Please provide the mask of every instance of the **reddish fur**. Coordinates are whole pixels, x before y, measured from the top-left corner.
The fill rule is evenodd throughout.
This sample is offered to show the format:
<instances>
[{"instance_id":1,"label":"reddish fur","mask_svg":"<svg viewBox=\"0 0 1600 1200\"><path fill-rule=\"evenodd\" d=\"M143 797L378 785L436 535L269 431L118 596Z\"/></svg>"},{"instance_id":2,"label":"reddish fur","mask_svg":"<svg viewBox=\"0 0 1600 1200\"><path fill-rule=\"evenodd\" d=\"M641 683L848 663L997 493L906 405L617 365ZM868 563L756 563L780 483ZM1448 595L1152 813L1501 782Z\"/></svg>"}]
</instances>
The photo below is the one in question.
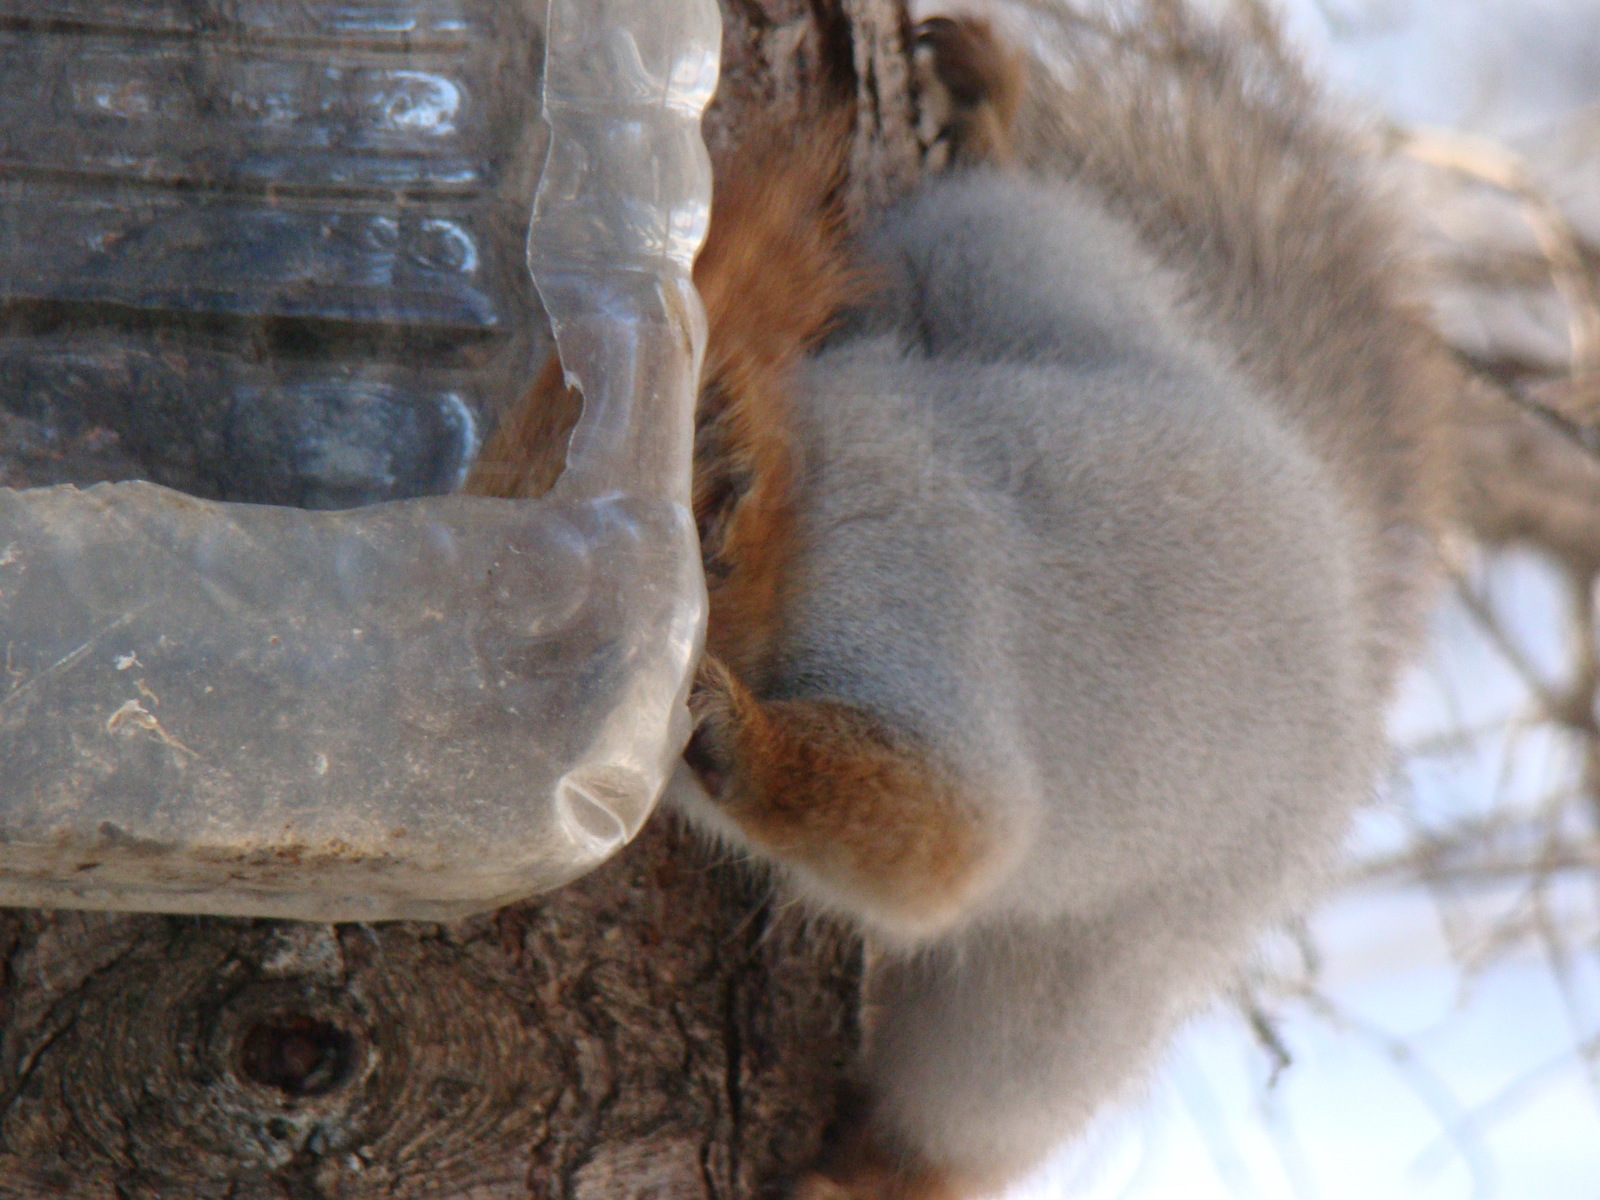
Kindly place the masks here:
<instances>
[{"instance_id":1,"label":"reddish fur","mask_svg":"<svg viewBox=\"0 0 1600 1200\"><path fill-rule=\"evenodd\" d=\"M464 488L467 493L504 498L538 498L552 487L564 466L567 442L583 406L578 390L565 386L560 361L552 354L519 404L498 423L471 470Z\"/></svg>"},{"instance_id":2,"label":"reddish fur","mask_svg":"<svg viewBox=\"0 0 1600 1200\"><path fill-rule=\"evenodd\" d=\"M718 166L709 236L693 272L707 314L708 342L696 423L694 502L710 589L708 649L752 681L762 678L781 618L783 570L793 557L792 501L796 475L790 442L789 379L800 360L822 338L847 306L863 297L868 285L851 252L840 196L849 132L849 113L837 110L820 117L798 137L790 129L752 128L731 160ZM469 493L507 497L541 496L558 477L582 400L562 382L559 363L552 356L524 399L498 424L468 478Z\"/></svg>"},{"instance_id":3,"label":"reddish fur","mask_svg":"<svg viewBox=\"0 0 1600 1200\"><path fill-rule=\"evenodd\" d=\"M830 700L761 701L716 660L708 658L698 677L694 700L698 729L688 757L730 816L753 838L787 861L806 866L821 879L867 902L906 927L931 930L953 916L980 874L989 852L975 809L965 801L960 785L926 750L859 709Z\"/></svg>"},{"instance_id":4,"label":"reddish fur","mask_svg":"<svg viewBox=\"0 0 1600 1200\"><path fill-rule=\"evenodd\" d=\"M783 570L793 559L795 466L790 436L790 380L797 365L868 286L850 248L839 192L844 176L849 127L847 113L835 111L796 137L793 131L757 128L748 132L742 149L718 176L710 231L694 275L707 313L708 341L696 441L695 503L710 591L708 650L752 683L763 680L781 619Z\"/></svg>"},{"instance_id":5,"label":"reddish fur","mask_svg":"<svg viewBox=\"0 0 1600 1200\"><path fill-rule=\"evenodd\" d=\"M825 1153L795 1185L788 1200L969 1200L999 1191L1000 1181L983 1182L958 1178L895 1147L892 1139L880 1134L871 1117L871 1095L859 1087L849 1087L841 1097Z\"/></svg>"},{"instance_id":6,"label":"reddish fur","mask_svg":"<svg viewBox=\"0 0 1600 1200\"><path fill-rule=\"evenodd\" d=\"M938 1171L930 1168L899 1166L872 1152L866 1152L862 1158L849 1164L842 1164L836 1173L829 1171L811 1171L801 1180L791 1194L792 1200L969 1200L980 1193L977 1189L955 1183Z\"/></svg>"}]
</instances>

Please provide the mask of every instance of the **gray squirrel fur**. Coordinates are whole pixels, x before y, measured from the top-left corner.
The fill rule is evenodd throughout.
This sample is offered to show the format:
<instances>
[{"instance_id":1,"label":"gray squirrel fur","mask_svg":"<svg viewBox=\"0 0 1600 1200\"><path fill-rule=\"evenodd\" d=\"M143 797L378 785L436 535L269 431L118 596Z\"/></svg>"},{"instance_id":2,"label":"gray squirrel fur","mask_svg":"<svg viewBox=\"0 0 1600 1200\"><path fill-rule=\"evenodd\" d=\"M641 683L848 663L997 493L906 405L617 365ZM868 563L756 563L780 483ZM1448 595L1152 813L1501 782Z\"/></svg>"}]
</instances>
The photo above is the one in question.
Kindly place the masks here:
<instances>
[{"instance_id":1,"label":"gray squirrel fur","mask_svg":"<svg viewBox=\"0 0 1600 1200\"><path fill-rule=\"evenodd\" d=\"M1009 151L1010 164L952 169L882 216L862 241L877 289L796 372L791 391L795 529L778 625L759 681L708 663L695 699L700 731L672 798L696 823L768 864L806 902L857 924L875 948L862 1107L844 1122L836 1149L795 1190L800 1197L905 1200L974 1194L1018 1178L1140 1081L1179 1022L1226 985L1261 932L1315 896L1353 811L1370 796L1384 763L1383 715L1432 593L1434 542L1450 485L1444 409L1455 375L1412 303L1402 236L1355 137L1339 130L1268 31L1210 25L1166 3L1145 27L1116 29L1084 19L1067 42L1067 71L1031 71ZM748 729L812 711L854 720L849 736L924 770L929 795L853 800L848 779L827 794L857 847L809 839L749 757L770 743ZM880 853L939 824L951 836L926 861L953 865L930 883ZM794 725L798 761L834 763L804 742L822 724Z\"/></svg>"}]
</instances>

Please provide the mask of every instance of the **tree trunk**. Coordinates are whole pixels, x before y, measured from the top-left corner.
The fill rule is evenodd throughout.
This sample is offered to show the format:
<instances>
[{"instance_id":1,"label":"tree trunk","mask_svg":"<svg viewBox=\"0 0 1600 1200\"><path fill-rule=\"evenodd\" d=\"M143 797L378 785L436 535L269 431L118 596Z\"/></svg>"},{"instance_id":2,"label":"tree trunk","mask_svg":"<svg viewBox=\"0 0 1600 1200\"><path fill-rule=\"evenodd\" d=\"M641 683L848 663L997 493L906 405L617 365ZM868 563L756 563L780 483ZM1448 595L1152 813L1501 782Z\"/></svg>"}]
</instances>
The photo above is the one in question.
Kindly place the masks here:
<instances>
[{"instance_id":1,"label":"tree trunk","mask_svg":"<svg viewBox=\"0 0 1600 1200\"><path fill-rule=\"evenodd\" d=\"M662 818L613 864L564 890L472 920L446 925L320 926L281 922L14 911L1 918L6 1034L0 1058L0 1197L87 1200L308 1200L312 1197L436 1197L454 1200L745 1197L813 1152L838 1074L856 1044L857 953L838 932L779 917L740 870L715 863L693 838Z\"/></svg>"},{"instance_id":2,"label":"tree trunk","mask_svg":"<svg viewBox=\"0 0 1600 1200\"><path fill-rule=\"evenodd\" d=\"M842 932L776 909L759 879L717 857L663 814L613 864L562 890L462 923L327 927L284 922L0 910L0 1199L303 1200L325 1197L464 1200L753 1197L814 1153L840 1078L858 1043L859 951ZM795 111L821 91L855 93L860 103L852 188L857 212L866 212L915 180L920 162L911 122L905 12L899 0L725 0L725 84L706 122L713 146L728 139L751 109ZM26 482L12 460L6 482Z\"/></svg>"}]
</instances>

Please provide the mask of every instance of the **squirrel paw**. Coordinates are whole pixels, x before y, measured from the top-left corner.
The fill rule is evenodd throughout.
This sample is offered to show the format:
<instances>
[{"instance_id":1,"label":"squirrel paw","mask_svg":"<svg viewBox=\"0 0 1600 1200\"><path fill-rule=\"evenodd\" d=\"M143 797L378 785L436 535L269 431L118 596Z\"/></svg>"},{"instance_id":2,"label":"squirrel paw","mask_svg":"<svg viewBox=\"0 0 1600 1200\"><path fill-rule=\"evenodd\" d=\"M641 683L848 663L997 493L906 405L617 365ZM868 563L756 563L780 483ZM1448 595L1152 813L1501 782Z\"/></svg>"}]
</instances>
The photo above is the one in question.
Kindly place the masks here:
<instances>
[{"instance_id":1,"label":"squirrel paw","mask_svg":"<svg viewBox=\"0 0 1600 1200\"><path fill-rule=\"evenodd\" d=\"M717 658L706 654L697 669L688 704L695 728L683 757L713 799L725 799L736 764L739 726L755 701L749 692Z\"/></svg>"},{"instance_id":2,"label":"squirrel paw","mask_svg":"<svg viewBox=\"0 0 1600 1200\"><path fill-rule=\"evenodd\" d=\"M819 1172L809 1172L801 1177L789 1195L789 1200L958 1200L967 1194L952 1186L940 1176L923 1172L908 1174L888 1169L877 1169L861 1172L853 1172L841 1179Z\"/></svg>"},{"instance_id":3,"label":"squirrel paw","mask_svg":"<svg viewBox=\"0 0 1600 1200\"><path fill-rule=\"evenodd\" d=\"M790 1195L789 1200L854 1200L852 1193L839 1183L819 1174L811 1173L801 1178Z\"/></svg>"},{"instance_id":4,"label":"squirrel paw","mask_svg":"<svg viewBox=\"0 0 1600 1200\"><path fill-rule=\"evenodd\" d=\"M826 1136L824 1151L812 1167L801 1176L788 1194L788 1200L965 1200L979 1190L961 1185L946 1172L913 1153L890 1148L869 1116L872 1104L869 1092L859 1085L847 1085L841 1093L833 1125Z\"/></svg>"}]
</instances>

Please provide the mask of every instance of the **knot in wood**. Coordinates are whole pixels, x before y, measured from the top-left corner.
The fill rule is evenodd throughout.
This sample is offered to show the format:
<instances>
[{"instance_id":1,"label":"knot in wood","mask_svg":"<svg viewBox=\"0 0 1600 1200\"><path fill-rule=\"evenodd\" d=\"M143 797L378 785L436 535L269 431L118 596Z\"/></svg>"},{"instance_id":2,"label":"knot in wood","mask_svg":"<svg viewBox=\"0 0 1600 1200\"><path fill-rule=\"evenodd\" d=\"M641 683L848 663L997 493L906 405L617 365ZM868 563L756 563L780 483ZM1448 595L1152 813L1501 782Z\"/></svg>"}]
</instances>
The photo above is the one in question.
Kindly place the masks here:
<instances>
[{"instance_id":1,"label":"knot in wood","mask_svg":"<svg viewBox=\"0 0 1600 1200\"><path fill-rule=\"evenodd\" d=\"M338 1025L304 1013L290 1013L263 1019L245 1030L239 1045L238 1072L249 1081L296 1098L325 1095L350 1082L360 1047L358 1037Z\"/></svg>"}]
</instances>

